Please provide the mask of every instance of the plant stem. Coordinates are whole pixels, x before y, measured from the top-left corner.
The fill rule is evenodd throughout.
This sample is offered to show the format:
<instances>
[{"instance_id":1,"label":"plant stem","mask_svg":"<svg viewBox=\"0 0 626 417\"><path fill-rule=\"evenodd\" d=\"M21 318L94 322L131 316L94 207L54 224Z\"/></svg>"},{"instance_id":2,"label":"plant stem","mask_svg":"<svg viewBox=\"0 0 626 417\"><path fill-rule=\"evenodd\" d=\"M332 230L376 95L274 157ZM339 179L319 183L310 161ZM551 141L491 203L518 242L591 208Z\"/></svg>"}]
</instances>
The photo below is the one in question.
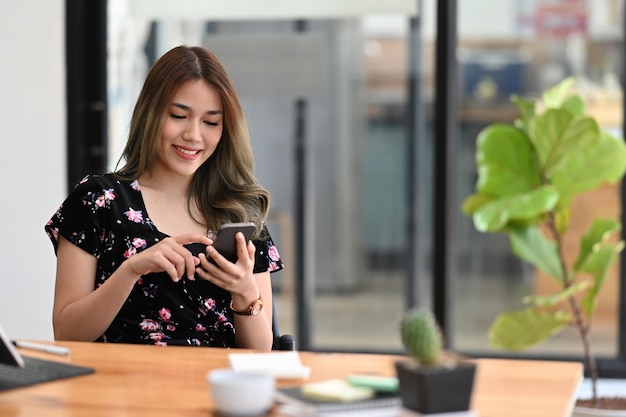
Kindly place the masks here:
<instances>
[{"instance_id":1,"label":"plant stem","mask_svg":"<svg viewBox=\"0 0 626 417\"><path fill-rule=\"evenodd\" d=\"M591 326L591 317L588 317L586 321L579 305L578 299L570 294L568 301L574 317L574 323L579 333L583 346L584 355L588 368L589 376L591 380L592 396L592 400L594 404L598 404L597 385L598 375L594 356L592 350L592 345L590 340ZM563 276L562 286L564 290L568 288L572 285L573 281L565 262L562 243L562 237L556 226L554 213L551 212L546 221L548 228L552 235L556 245Z\"/></svg>"}]
</instances>

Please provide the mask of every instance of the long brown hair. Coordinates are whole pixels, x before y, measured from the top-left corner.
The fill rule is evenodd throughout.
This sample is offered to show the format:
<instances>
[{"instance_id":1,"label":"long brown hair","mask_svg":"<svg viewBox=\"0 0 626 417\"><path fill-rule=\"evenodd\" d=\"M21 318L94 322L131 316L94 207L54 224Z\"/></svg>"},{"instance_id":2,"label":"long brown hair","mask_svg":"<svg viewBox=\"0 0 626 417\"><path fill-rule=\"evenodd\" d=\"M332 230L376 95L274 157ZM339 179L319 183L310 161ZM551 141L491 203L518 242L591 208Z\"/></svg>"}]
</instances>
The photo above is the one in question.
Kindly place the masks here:
<instances>
[{"instance_id":1,"label":"long brown hair","mask_svg":"<svg viewBox=\"0 0 626 417\"><path fill-rule=\"evenodd\" d=\"M157 157L157 147L160 140L162 123L172 99L183 83L192 80L204 79L220 93L223 109L223 133L218 145L212 156L195 172L188 194L188 207L196 203L204 219L195 220L215 231L223 224L229 222L254 222L259 232L269 209L270 200L269 193L259 185L254 175L254 159L250 143L247 123L235 89L227 73L216 56L208 50L200 47L177 46L166 53L154 64L147 76L135 106L130 123L129 138L118 163L124 165L115 173L126 178L137 179L145 173L149 173Z\"/></svg>"}]
</instances>

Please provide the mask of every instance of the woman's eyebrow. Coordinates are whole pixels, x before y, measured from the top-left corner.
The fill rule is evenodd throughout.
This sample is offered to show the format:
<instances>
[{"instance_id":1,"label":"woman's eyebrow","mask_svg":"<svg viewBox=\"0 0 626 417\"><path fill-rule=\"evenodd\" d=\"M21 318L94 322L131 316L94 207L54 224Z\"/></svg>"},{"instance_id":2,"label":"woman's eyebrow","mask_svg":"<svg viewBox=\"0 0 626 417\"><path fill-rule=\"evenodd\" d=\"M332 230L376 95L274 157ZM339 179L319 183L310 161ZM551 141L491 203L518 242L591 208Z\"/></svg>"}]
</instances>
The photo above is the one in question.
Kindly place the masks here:
<instances>
[{"instance_id":1,"label":"woman's eyebrow","mask_svg":"<svg viewBox=\"0 0 626 417\"><path fill-rule=\"evenodd\" d=\"M179 108L186 111L190 111L193 109L189 106L181 103L175 102L174 102L170 105ZM224 113L220 110L209 110L205 112L207 113L205 114L214 115L218 115Z\"/></svg>"}]
</instances>

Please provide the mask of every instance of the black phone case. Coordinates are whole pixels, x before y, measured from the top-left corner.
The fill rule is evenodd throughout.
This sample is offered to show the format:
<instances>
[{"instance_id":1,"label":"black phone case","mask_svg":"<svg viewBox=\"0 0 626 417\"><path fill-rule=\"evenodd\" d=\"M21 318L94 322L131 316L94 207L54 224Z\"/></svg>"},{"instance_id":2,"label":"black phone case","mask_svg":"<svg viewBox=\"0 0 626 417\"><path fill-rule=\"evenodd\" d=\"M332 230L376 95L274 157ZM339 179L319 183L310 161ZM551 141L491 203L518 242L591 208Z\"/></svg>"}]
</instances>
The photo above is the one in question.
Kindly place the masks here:
<instances>
[{"instance_id":1,"label":"black phone case","mask_svg":"<svg viewBox=\"0 0 626 417\"><path fill-rule=\"evenodd\" d=\"M247 242L250 239L256 228L255 223L227 223L222 226L219 231L213 245L216 250L223 256L231 262L235 263L237 260L237 249L235 237L237 232L242 232ZM210 257L209 260L213 261Z\"/></svg>"}]
</instances>

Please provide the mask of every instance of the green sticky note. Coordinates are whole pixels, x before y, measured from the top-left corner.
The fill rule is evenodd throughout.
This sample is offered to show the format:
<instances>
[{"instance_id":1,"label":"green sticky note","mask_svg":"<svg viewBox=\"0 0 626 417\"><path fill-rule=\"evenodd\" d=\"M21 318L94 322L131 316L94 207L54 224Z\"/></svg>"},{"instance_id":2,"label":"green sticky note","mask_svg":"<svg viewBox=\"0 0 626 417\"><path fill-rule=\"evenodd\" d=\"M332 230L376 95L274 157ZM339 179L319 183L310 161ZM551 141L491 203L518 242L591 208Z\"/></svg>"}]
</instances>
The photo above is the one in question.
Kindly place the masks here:
<instances>
[{"instance_id":1,"label":"green sticky note","mask_svg":"<svg viewBox=\"0 0 626 417\"><path fill-rule=\"evenodd\" d=\"M349 384L358 387L365 387L370 388L377 392L381 392L392 393L398 391L399 385L398 379L395 377L390 377L362 374L348 375L347 380Z\"/></svg>"},{"instance_id":2,"label":"green sticky note","mask_svg":"<svg viewBox=\"0 0 626 417\"><path fill-rule=\"evenodd\" d=\"M365 400L374 397L375 393L373 389L365 387L359 387L352 385L341 379L330 379L324 381L309 383L302 385L301 390L302 395L309 398L327 401L348 402Z\"/></svg>"}]
</instances>

